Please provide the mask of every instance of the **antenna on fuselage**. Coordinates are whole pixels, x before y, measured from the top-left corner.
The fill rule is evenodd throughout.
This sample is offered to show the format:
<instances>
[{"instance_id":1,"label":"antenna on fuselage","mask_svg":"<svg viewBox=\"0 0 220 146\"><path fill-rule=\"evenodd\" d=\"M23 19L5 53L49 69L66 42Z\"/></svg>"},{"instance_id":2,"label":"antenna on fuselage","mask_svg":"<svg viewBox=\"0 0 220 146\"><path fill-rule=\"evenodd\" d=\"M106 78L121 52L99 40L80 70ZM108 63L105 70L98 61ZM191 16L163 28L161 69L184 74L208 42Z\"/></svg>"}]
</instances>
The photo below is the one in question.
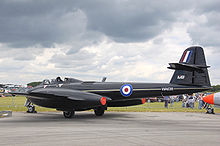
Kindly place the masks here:
<instances>
[{"instance_id":1,"label":"antenna on fuselage","mask_svg":"<svg viewBox=\"0 0 220 146\"><path fill-rule=\"evenodd\" d=\"M102 82L105 82L107 78L108 77L103 77L102 80Z\"/></svg>"}]
</instances>

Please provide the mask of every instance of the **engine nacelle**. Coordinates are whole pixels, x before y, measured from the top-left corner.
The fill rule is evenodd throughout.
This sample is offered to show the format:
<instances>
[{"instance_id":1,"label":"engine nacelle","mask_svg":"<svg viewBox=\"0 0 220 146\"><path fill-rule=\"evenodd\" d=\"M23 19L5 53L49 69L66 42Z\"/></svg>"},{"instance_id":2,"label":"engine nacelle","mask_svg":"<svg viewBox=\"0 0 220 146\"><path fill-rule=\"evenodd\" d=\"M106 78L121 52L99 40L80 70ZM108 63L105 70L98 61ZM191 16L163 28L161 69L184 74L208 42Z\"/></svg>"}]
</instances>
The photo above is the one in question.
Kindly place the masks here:
<instances>
[{"instance_id":1,"label":"engine nacelle","mask_svg":"<svg viewBox=\"0 0 220 146\"><path fill-rule=\"evenodd\" d=\"M143 104L147 101L146 100L145 98L140 98L142 99L136 99L128 100L114 101L112 102L111 100L110 104L109 102L107 106L110 107L119 107L130 106Z\"/></svg>"}]
</instances>

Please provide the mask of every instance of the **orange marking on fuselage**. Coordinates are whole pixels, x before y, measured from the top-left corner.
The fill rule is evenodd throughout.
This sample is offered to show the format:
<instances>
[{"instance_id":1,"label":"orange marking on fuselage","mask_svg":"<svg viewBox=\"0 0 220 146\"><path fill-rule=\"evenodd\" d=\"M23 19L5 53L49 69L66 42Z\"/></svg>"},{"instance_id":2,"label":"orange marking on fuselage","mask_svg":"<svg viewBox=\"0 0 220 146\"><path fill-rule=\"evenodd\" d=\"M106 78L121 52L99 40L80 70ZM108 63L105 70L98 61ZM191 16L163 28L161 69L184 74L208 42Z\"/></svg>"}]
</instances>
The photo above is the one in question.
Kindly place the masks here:
<instances>
[{"instance_id":1,"label":"orange marking on fuselage","mask_svg":"<svg viewBox=\"0 0 220 146\"><path fill-rule=\"evenodd\" d=\"M145 104L146 100L146 98L142 98L142 104Z\"/></svg>"},{"instance_id":2,"label":"orange marking on fuselage","mask_svg":"<svg viewBox=\"0 0 220 146\"><path fill-rule=\"evenodd\" d=\"M104 105L106 104L106 98L104 97L103 96L100 100L101 104Z\"/></svg>"},{"instance_id":3,"label":"orange marking on fuselage","mask_svg":"<svg viewBox=\"0 0 220 146\"><path fill-rule=\"evenodd\" d=\"M214 104L214 94L212 94L205 96L203 99L203 101L209 104Z\"/></svg>"}]
</instances>

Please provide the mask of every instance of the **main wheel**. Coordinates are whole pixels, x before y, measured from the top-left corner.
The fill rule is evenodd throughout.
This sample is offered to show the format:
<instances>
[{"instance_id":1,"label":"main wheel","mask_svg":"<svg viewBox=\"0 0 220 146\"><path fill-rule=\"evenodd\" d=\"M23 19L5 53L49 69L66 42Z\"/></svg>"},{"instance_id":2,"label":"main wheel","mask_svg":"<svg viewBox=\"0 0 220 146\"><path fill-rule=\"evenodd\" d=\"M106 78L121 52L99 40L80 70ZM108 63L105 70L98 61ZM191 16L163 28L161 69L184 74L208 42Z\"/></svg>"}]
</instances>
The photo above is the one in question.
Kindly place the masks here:
<instances>
[{"instance_id":1,"label":"main wheel","mask_svg":"<svg viewBox=\"0 0 220 146\"><path fill-rule=\"evenodd\" d=\"M105 109L101 107L97 107L99 108L94 109L94 112L96 116L103 116L104 115Z\"/></svg>"},{"instance_id":2,"label":"main wheel","mask_svg":"<svg viewBox=\"0 0 220 146\"><path fill-rule=\"evenodd\" d=\"M65 118L71 118L75 115L75 111L63 111L63 114Z\"/></svg>"}]
</instances>

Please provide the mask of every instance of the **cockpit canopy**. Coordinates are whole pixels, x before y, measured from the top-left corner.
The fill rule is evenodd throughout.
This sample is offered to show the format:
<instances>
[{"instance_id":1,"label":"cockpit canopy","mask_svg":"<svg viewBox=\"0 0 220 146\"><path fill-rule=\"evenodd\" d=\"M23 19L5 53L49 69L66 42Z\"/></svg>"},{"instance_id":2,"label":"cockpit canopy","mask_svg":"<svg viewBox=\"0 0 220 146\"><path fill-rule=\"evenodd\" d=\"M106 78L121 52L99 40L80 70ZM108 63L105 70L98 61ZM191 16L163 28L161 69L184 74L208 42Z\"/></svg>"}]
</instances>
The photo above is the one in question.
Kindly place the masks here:
<instances>
[{"instance_id":1,"label":"cockpit canopy","mask_svg":"<svg viewBox=\"0 0 220 146\"><path fill-rule=\"evenodd\" d=\"M83 82L83 81L72 78L64 78L64 80L61 79L61 77L57 77L56 79L52 79L51 81L48 79L43 80L42 84L44 85L55 84L61 84L72 83Z\"/></svg>"},{"instance_id":2,"label":"cockpit canopy","mask_svg":"<svg viewBox=\"0 0 220 146\"><path fill-rule=\"evenodd\" d=\"M50 80L46 79L42 81L44 82L40 83L44 85L49 85L50 84Z\"/></svg>"}]
</instances>

